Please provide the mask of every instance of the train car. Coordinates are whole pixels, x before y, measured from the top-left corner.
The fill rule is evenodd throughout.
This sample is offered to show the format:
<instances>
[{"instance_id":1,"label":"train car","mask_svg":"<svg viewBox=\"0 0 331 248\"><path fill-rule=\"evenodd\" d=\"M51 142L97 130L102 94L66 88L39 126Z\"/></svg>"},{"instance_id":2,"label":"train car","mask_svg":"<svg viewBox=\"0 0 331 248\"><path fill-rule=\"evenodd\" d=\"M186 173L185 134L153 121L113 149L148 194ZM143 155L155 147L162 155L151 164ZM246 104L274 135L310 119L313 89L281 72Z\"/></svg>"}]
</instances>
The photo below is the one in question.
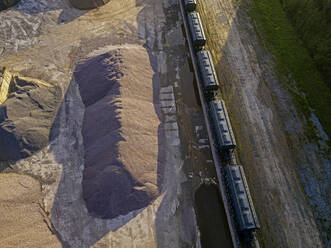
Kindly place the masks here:
<instances>
[{"instance_id":1,"label":"train car","mask_svg":"<svg viewBox=\"0 0 331 248\"><path fill-rule=\"evenodd\" d=\"M226 151L227 159L230 159L230 156L227 156L234 150L236 146L236 142L234 136L231 126L227 111L223 100L213 100L209 102L209 110L212 120L216 135L217 143L218 146L221 151L223 155Z\"/></svg>"},{"instance_id":2,"label":"train car","mask_svg":"<svg viewBox=\"0 0 331 248\"><path fill-rule=\"evenodd\" d=\"M205 94L210 95L215 95L219 87L219 85L212 58L210 52L206 50L202 50L197 52L197 57L200 73L202 78L203 88Z\"/></svg>"},{"instance_id":3,"label":"train car","mask_svg":"<svg viewBox=\"0 0 331 248\"><path fill-rule=\"evenodd\" d=\"M190 12L192 13L188 13L188 22L192 40L194 47L197 48L203 47L206 43L206 39L202 24L199 13L197 12Z\"/></svg>"},{"instance_id":4,"label":"train car","mask_svg":"<svg viewBox=\"0 0 331 248\"><path fill-rule=\"evenodd\" d=\"M238 226L240 232L245 232L250 233L254 231L260 227L253 204L249 191L246 179L244 172L243 167L239 165L231 165L225 167L226 177L228 187L231 198L234 206L235 214Z\"/></svg>"},{"instance_id":5,"label":"train car","mask_svg":"<svg viewBox=\"0 0 331 248\"><path fill-rule=\"evenodd\" d=\"M184 7L187 12L190 12L195 10L196 8L196 0L184 0Z\"/></svg>"}]
</instances>

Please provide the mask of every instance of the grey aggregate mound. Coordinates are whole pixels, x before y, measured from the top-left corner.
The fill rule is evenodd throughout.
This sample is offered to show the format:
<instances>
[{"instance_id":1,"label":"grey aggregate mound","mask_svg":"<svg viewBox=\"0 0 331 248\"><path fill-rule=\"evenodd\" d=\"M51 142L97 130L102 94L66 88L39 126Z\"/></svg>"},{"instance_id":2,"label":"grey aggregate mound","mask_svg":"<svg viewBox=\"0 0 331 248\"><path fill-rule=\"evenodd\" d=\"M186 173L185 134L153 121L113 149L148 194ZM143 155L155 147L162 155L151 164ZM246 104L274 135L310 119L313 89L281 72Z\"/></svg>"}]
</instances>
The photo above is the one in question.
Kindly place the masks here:
<instances>
[{"instance_id":1,"label":"grey aggregate mound","mask_svg":"<svg viewBox=\"0 0 331 248\"><path fill-rule=\"evenodd\" d=\"M7 9L8 8L13 6L19 2L21 0L0 0L0 11L3 10Z\"/></svg>"},{"instance_id":2,"label":"grey aggregate mound","mask_svg":"<svg viewBox=\"0 0 331 248\"><path fill-rule=\"evenodd\" d=\"M48 144L49 140L49 135L57 109L58 108L61 96L59 88L40 88L32 82L27 82L18 78L14 78L11 86L9 95L7 100L4 104L0 106L0 160L18 160L22 158L28 157Z\"/></svg>"}]
</instances>

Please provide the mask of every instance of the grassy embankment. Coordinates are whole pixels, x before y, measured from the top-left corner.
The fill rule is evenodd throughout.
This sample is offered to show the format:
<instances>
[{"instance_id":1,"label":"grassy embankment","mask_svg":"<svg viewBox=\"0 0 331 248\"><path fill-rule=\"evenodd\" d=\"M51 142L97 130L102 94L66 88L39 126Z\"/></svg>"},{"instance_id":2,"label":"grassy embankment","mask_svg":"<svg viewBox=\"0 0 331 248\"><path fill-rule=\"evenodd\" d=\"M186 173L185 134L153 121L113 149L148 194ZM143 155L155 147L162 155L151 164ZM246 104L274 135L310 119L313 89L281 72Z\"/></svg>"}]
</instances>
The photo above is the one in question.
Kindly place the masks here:
<instances>
[{"instance_id":1,"label":"grassy embankment","mask_svg":"<svg viewBox=\"0 0 331 248\"><path fill-rule=\"evenodd\" d=\"M331 0L281 0L282 6L298 35L299 35L318 69L321 73L327 85L331 89Z\"/></svg>"},{"instance_id":2,"label":"grassy embankment","mask_svg":"<svg viewBox=\"0 0 331 248\"><path fill-rule=\"evenodd\" d=\"M282 6L280 0L254 0L252 4L251 15L255 21L258 32L262 35L271 53L274 57L278 74L280 80L288 86L293 96L296 105L299 111L305 116L307 121L306 130L308 137L313 138L317 138L315 127L310 119L312 108L329 137L331 137L331 92L317 67L316 63L310 55L304 44L295 31Z\"/></svg>"}]
</instances>

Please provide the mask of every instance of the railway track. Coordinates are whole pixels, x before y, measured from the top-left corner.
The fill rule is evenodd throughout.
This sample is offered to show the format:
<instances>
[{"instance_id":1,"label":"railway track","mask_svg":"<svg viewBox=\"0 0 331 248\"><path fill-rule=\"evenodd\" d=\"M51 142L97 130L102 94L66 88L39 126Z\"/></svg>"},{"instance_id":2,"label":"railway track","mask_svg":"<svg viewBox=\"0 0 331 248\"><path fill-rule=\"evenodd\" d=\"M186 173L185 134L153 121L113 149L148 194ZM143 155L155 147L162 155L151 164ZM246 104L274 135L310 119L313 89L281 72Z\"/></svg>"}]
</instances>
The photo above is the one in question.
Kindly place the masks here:
<instances>
[{"instance_id":1,"label":"railway track","mask_svg":"<svg viewBox=\"0 0 331 248\"><path fill-rule=\"evenodd\" d=\"M208 112L208 106L203 93L201 80L194 51L193 45L191 39L189 35L189 29L183 4L182 0L179 0L180 9L182 17L189 49L190 54L193 66L195 76L197 83L198 90L204 117L205 122L207 129L210 146L215 166L219 183L219 187L224 205L225 210L233 244L234 248L238 248L242 247L240 241L238 232L236 231L234 219L230 209L230 203L227 197L226 188L222 171L222 165L221 160L218 153L216 144L215 140L213 136L212 129L209 121ZM234 156L232 156L232 162L236 164L236 160Z\"/></svg>"}]
</instances>

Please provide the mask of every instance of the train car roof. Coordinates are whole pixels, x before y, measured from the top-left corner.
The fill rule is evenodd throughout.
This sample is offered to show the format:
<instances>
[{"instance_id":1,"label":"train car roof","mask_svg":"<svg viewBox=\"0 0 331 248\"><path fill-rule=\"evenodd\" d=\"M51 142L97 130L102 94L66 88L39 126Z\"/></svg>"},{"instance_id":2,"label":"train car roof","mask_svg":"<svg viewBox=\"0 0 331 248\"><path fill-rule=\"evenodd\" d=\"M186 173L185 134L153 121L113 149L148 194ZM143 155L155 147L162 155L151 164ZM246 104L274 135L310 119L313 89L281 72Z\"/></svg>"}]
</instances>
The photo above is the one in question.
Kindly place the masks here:
<instances>
[{"instance_id":1,"label":"train car roof","mask_svg":"<svg viewBox=\"0 0 331 248\"><path fill-rule=\"evenodd\" d=\"M236 147L236 143L227 111L223 100L214 100L209 103L210 111L215 123L214 124L216 133L218 137L222 143L220 145L226 148L232 149Z\"/></svg>"},{"instance_id":2,"label":"train car roof","mask_svg":"<svg viewBox=\"0 0 331 248\"><path fill-rule=\"evenodd\" d=\"M237 217L239 223L239 227L241 231L246 230L252 230L256 229L260 227L256 214L251 197L249 191L245 175L242 166L238 165L233 165L225 167L225 168L229 185L229 188L231 192Z\"/></svg>"},{"instance_id":3,"label":"train car roof","mask_svg":"<svg viewBox=\"0 0 331 248\"><path fill-rule=\"evenodd\" d=\"M205 34L203 28L199 13L197 12L191 12L189 13L188 14L188 20L190 28L193 38L193 40L206 40Z\"/></svg>"},{"instance_id":4,"label":"train car roof","mask_svg":"<svg viewBox=\"0 0 331 248\"><path fill-rule=\"evenodd\" d=\"M210 52L207 50L202 50L197 52L198 61L203 80L204 87L215 86L216 86L218 89L219 85L216 72L214 66L212 58Z\"/></svg>"}]
</instances>

